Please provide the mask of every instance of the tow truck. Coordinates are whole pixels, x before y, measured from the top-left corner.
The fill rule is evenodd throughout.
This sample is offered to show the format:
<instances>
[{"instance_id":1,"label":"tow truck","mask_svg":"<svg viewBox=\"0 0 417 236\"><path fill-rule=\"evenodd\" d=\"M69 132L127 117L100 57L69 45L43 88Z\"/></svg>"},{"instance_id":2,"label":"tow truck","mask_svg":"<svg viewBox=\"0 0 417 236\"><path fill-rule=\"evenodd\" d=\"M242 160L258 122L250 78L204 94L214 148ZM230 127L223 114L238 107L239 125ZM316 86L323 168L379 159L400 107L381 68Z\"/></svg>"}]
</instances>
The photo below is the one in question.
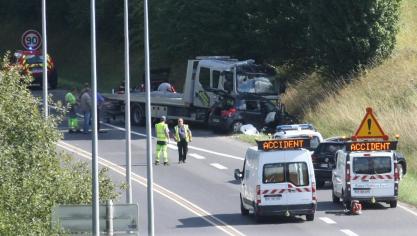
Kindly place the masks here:
<instances>
[{"instance_id":1,"label":"tow truck","mask_svg":"<svg viewBox=\"0 0 417 236\"><path fill-rule=\"evenodd\" d=\"M188 121L200 123L204 123L208 121L210 110L213 105L222 98L224 94L234 95L243 94L250 94L266 98L275 102L275 104L280 104L279 95L284 92L284 83L278 79L276 71L271 66L259 65L250 59L241 61L229 57L217 56L207 56L188 60L186 75L182 93L175 93L156 91L151 91L151 118L158 118L165 116L170 120L181 118ZM134 125L145 125L145 110L146 92L133 91L130 98L131 102L131 120ZM124 108L125 94L110 93L112 94L102 94L112 105L113 109L117 109L120 113L124 113Z\"/></svg>"}]
</instances>

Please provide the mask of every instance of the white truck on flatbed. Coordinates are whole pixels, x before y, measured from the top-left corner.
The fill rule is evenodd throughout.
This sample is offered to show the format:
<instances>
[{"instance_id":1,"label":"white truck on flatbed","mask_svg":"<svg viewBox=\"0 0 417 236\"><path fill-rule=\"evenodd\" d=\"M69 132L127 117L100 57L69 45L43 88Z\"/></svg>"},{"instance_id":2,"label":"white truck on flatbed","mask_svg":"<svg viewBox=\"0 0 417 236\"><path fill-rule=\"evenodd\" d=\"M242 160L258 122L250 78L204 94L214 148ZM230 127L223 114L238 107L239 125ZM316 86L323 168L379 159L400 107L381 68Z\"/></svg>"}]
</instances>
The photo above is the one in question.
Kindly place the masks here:
<instances>
[{"instance_id":1,"label":"white truck on flatbed","mask_svg":"<svg viewBox=\"0 0 417 236\"><path fill-rule=\"evenodd\" d=\"M151 117L156 119L166 115L168 120L173 119L183 118L184 120L203 123L207 121L210 110L214 103L218 101L222 94L228 94L235 95L244 93L262 96L275 101L279 102L279 95L283 90L283 84L278 78L275 71L272 67L258 65L252 60L239 61L228 57L198 57L195 59L188 60L187 72L183 89L183 93L176 93L156 91L151 91ZM131 92L131 118L133 124L138 125L145 125L145 110L146 92ZM124 108L125 94L103 94L107 101L114 103L118 103L118 109L122 112Z\"/></svg>"}]
</instances>

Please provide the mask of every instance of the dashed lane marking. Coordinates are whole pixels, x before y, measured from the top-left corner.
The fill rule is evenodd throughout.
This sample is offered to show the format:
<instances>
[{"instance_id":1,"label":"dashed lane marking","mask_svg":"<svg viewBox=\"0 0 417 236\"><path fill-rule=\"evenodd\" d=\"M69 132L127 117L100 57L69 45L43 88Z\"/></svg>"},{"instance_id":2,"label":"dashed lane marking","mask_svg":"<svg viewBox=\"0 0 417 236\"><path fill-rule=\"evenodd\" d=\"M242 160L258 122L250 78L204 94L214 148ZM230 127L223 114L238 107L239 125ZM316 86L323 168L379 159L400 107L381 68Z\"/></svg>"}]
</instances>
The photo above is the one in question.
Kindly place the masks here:
<instances>
[{"instance_id":1,"label":"dashed lane marking","mask_svg":"<svg viewBox=\"0 0 417 236\"><path fill-rule=\"evenodd\" d=\"M341 229L340 231L349 236L359 236L359 235L348 229Z\"/></svg>"},{"instance_id":2,"label":"dashed lane marking","mask_svg":"<svg viewBox=\"0 0 417 236\"><path fill-rule=\"evenodd\" d=\"M228 224L216 217L212 214L177 194L153 182L154 189L153 187L153 191L167 198L181 206L196 215L200 217L209 223L214 226L228 235L244 235L244 234ZM73 152L86 159L90 160L93 158L91 153L72 145L64 142L60 141L56 144L67 151ZM126 169L112 162L98 156L97 156L99 164L105 166L119 174L125 177L126 173ZM143 177L132 172L132 180L138 183L144 187L147 187L147 179Z\"/></svg>"},{"instance_id":3,"label":"dashed lane marking","mask_svg":"<svg viewBox=\"0 0 417 236\"><path fill-rule=\"evenodd\" d=\"M335 224L337 223L333 220L327 217L320 217L319 219L323 221L328 224Z\"/></svg>"},{"instance_id":4,"label":"dashed lane marking","mask_svg":"<svg viewBox=\"0 0 417 236\"><path fill-rule=\"evenodd\" d=\"M195 153L190 153L189 156L191 156L195 158L196 159L201 159L199 160L206 159L205 157Z\"/></svg>"},{"instance_id":5,"label":"dashed lane marking","mask_svg":"<svg viewBox=\"0 0 417 236\"><path fill-rule=\"evenodd\" d=\"M228 168L218 163L211 163L210 165L216 168L221 170L225 170L228 169Z\"/></svg>"}]
</instances>

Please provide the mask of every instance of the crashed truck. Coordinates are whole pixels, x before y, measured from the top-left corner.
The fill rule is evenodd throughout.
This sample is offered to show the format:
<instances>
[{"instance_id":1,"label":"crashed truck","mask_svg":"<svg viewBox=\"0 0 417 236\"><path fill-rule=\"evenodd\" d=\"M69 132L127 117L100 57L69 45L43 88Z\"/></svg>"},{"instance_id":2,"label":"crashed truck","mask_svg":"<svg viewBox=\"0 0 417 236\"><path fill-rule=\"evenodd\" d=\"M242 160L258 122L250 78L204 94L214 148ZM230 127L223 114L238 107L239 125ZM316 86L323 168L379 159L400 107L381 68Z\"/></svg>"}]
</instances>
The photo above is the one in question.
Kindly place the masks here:
<instances>
[{"instance_id":1,"label":"crashed truck","mask_svg":"<svg viewBox=\"0 0 417 236\"><path fill-rule=\"evenodd\" d=\"M248 94L272 101L277 106L277 112L282 112L279 94L284 93L284 83L278 79L275 69L269 66L255 64L253 60L247 60L241 61L227 57L209 56L211 57L200 57L188 60L186 75L182 93L176 93L157 91L151 91L151 117L154 119L166 116L168 120L174 120L180 118L190 122L207 123L210 112L213 105L222 100L225 95L232 96L236 96L240 94ZM131 103L131 122L135 125L145 125L145 112L146 92L140 92L132 91L130 99ZM103 94L107 101L112 104L113 109L118 109L120 113L124 113L124 108L125 94L115 94Z\"/></svg>"}]
</instances>

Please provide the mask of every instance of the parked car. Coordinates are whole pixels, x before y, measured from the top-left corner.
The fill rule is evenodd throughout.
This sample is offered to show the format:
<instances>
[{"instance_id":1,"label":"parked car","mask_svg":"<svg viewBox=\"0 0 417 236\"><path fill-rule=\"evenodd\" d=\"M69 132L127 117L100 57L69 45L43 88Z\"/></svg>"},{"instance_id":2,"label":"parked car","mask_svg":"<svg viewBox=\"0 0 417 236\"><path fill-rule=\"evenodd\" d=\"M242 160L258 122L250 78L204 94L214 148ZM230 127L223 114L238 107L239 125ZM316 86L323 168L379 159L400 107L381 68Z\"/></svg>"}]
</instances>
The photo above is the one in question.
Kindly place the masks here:
<instances>
[{"instance_id":1,"label":"parked car","mask_svg":"<svg viewBox=\"0 0 417 236\"><path fill-rule=\"evenodd\" d=\"M13 55L13 62L21 65L23 69L22 74L25 75L30 75L33 77L32 86L37 86L42 87L43 79L43 56L41 51L37 50L18 50ZM58 76L54 61L50 55L48 55L47 62L48 80L48 84L51 89L57 88Z\"/></svg>"},{"instance_id":2,"label":"parked car","mask_svg":"<svg viewBox=\"0 0 417 236\"><path fill-rule=\"evenodd\" d=\"M336 163L335 158L335 153L339 150L343 149L345 146L345 141L341 140L326 140L321 142L311 155L315 172L316 182L317 187L323 187L326 181L332 181L332 171Z\"/></svg>"},{"instance_id":3,"label":"parked car","mask_svg":"<svg viewBox=\"0 0 417 236\"><path fill-rule=\"evenodd\" d=\"M309 150L314 151L317 147L323 140L323 138L321 134L316 130L312 124L292 124L290 125L280 125L276 126L276 131L273 136L275 139L292 138L310 138L310 146Z\"/></svg>"},{"instance_id":4,"label":"parked car","mask_svg":"<svg viewBox=\"0 0 417 236\"><path fill-rule=\"evenodd\" d=\"M210 112L208 122L209 126L212 127L215 131L234 132L239 132L242 125L247 124L251 124L259 130L265 127L274 127L281 121L280 116L280 110L269 100L260 96L249 94L231 95L223 94L221 100L213 105Z\"/></svg>"}]
</instances>

